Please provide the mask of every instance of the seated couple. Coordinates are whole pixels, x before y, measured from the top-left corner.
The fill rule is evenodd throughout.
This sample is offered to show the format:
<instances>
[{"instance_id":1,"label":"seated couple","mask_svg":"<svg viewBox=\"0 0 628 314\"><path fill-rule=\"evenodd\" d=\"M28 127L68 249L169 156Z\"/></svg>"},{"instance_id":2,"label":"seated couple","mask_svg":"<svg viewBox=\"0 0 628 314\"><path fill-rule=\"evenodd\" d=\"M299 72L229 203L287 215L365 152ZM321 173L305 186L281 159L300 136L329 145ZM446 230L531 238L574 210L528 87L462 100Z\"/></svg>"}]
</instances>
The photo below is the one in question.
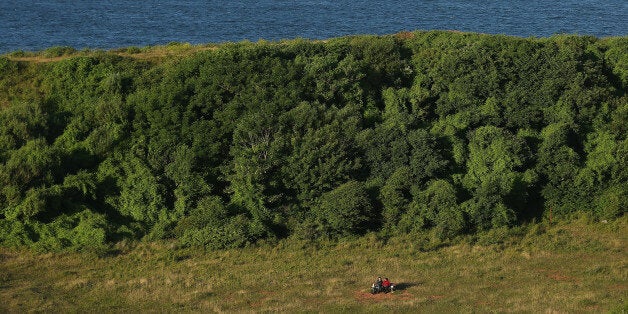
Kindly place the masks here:
<instances>
[{"instance_id":1,"label":"seated couple","mask_svg":"<svg viewBox=\"0 0 628 314\"><path fill-rule=\"evenodd\" d=\"M388 278L384 278L382 281L382 277L378 277L376 282L372 284L372 288L371 291L373 294L380 292L385 292L385 293L394 291L394 285L390 282Z\"/></svg>"}]
</instances>

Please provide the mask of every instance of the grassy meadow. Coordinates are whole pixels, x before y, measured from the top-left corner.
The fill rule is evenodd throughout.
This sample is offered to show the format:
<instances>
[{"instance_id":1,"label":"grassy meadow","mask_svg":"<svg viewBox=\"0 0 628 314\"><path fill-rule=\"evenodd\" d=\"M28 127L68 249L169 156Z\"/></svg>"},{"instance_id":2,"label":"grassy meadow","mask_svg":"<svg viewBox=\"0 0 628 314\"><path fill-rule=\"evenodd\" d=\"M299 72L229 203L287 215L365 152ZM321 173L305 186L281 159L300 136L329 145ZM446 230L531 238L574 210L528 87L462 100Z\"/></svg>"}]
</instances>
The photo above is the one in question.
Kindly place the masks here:
<instances>
[{"instance_id":1,"label":"grassy meadow","mask_svg":"<svg viewBox=\"0 0 628 314\"><path fill-rule=\"evenodd\" d=\"M438 243L428 235L381 238L374 234L334 243L304 243L292 239L240 249L209 252L179 248L173 243L120 243L108 254L82 253L36 253L22 250L0 249L0 312L14 313L27 311L60 312L312 312L380 312L386 310L401 312L625 312L627 308L628 274L627 244L628 222L626 217L609 223L593 223L582 220L549 227L545 224L535 224L508 230L502 229L462 239L455 244ZM369 285L377 275L389 277L400 289L392 294L370 295Z\"/></svg>"}]
</instances>

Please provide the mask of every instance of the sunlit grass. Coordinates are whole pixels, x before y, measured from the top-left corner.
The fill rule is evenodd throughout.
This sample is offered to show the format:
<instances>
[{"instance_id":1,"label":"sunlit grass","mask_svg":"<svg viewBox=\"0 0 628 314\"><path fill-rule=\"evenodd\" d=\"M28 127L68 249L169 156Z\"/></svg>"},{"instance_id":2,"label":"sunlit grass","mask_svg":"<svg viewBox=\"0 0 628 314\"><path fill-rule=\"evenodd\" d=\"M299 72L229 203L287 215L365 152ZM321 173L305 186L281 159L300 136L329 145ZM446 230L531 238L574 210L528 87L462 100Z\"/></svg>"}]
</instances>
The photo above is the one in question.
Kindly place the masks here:
<instances>
[{"instance_id":1,"label":"sunlit grass","mask_svg":"<svg viewBox=\"0 0 628 314\"><path fill-rule=\"evenodd\" d=\"M182 311L205 312L277 311L291 312L312 311L380 311L388 309L398 312L601 312L626 310L628 267L626 250L627 222L623 219L607 224L594 224L578 222L548 228L542 224L509 232L489 245L479 245L474 238L464 239L458 244L430 250L428 240L408 236L382 240L373 235L337 243L309 244L294 240L236 250L209 252L179 248L172 243L142 243L135 245L118 245L116 253L105 257L90 253L37 254L19 250L1 249L0 295L2 312L45 311L106 311ZM371 296L368 291L371 281L377 276L387 276L401 288L394 293Z\"/></svg>"},{"instance_id":2,"label":"sunlit grass","mask_svg":"<svg viewBox=\"0 0 628 314\"><path fill-rule=\"evenodd\" d=\"M142 47L130 47L108 50L109 51L87 49L81 50L77 50L70 47L53 47L42 51L32 52L18 51L6 54L6 56L9 60L26 62L39 63L57 62L68 58L86 56L93 56L104 53L141 60L159 62L171 58L179 58L203 51L216 49L220 45L216 44L193 45L188 43L171 43L167 45L161 45Z\"/></svg>"},{"instance_id":3,"label":"sunlit grass","mask_svg":"<svg viewBox=\"0 0 628 314\"><path fill-rule=\"evenodd\" d=\"M53 47L40 51L16 51L5 54L8 59L14 61L37 63L43 63L56 62L75 57L95 56L101 54L115 55L138 60L154 62L158 63L167 60L178 59L204 51L218 49L222 46L234 43L222 43L194 44L186 43L173 42L166 45L158 45L142 47L133 46L107 50L91 49L78 50L71 47ZM275 45L288 44L303 41L300 39L293 40L271 41L260 40L257 44ZM324 40L312 41L313 42L327 42ZM245 41L240 44L253 44Z\"/></svg>"}]
</instances>

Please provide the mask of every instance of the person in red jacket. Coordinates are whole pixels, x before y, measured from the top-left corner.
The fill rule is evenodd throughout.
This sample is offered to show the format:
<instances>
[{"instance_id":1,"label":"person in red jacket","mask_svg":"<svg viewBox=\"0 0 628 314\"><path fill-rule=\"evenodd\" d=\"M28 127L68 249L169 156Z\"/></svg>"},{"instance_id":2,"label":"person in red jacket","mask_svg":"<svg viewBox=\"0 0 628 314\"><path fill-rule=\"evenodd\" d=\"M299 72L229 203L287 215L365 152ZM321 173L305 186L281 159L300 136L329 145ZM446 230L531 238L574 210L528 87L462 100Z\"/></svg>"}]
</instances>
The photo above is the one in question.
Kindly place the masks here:
<instances>
[{"instance_id":1,"label":"person in red jacket","mask_svg":"<svg viewBox=\"0 0 628 314\"><path fill-rule=\"evenodd\" d=\"M383 290L386 292L388 292L392 291L391 288L391 283L388 278L385 278L383 282L382 283Z\"/></svg>"}]
</instances>

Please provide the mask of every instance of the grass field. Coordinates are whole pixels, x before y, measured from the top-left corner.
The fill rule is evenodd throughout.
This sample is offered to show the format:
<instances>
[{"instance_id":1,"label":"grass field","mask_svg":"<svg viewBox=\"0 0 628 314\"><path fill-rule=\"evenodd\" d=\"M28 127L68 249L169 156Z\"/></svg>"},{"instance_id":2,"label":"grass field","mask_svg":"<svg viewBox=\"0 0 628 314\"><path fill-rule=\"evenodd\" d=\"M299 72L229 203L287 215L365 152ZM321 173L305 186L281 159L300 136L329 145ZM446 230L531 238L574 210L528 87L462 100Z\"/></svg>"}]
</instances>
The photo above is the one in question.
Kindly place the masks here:
<instances>
[{"instance_id":1,"label":"grass field","mask_svg":"<svg viewBox=\"0 0 628 314\"><path fill-rule=\"evenodd\" d=\"M277 311L288 312L380 312L388 309L399 312L626 312L628 305L628 257L627 252L628 218L607 223L590 223L582 220L550 227L541 223L512 230L500 230L464 239L453 245L443 245L424 236L378 239L376 235L333 243L306 244L295 240L285 240L276 245L265 244L244 249L213 252L177 248L173 243L118 244L114 253L105 256L88 253L52 253L42 254L10 249L0 249L0 312L42 311L47 312L257 312ZM401 288L392 294L369 295L369 286L376 276L387 276Z\"/></svg>"},{"instance_id":2,"label":"grass field","mask_svg":"<svg viewBox=\"0 0 628 314\"><path fill-rule=\"evenodd\" d=\"M155 46L139 48L137 47L123 48L106 51L92 50L79 51L72 48L60 47L54 47L43 51L35 52L24 52L20 51L6 54L8 60L17 61L39 63L56 62L73 57L88 56L95 56L99 54L106 53L139 60L150 61L159 61L170 58L174 58L178 59L201 51L217 49L218 46L210 44L204 45L193 45L186 43L174 43L164 46Z\"/></svg>"}]
</instances>

